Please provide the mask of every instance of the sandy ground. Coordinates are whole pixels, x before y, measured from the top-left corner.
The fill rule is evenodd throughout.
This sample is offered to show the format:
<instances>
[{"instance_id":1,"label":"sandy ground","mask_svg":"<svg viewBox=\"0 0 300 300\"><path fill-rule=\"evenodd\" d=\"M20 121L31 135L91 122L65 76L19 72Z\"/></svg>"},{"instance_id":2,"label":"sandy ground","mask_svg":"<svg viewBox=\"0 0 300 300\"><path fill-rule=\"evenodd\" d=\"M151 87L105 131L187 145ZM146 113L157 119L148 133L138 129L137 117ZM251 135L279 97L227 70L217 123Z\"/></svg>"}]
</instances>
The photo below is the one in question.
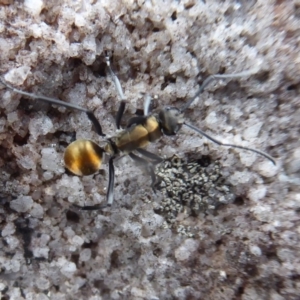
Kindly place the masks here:
<instances>
[{"instance_id":1,"label":"sandy ground","mask_svg":"<svg viewBox=\"0 0 300 300\"><path fill-rule=\"evenodd\" d=\"M0 290L2 299L220 299L267 300L299 299L300 279L299 235L300 231L300 150L299 137L300 103L299 91L300 73L300 1L291 1L153 1L54 1L30 0L20 1L0 0L0 77L21 90L60 99L92 110L108 136L116 134L114 120L120 100L105 65L105 54L110 55L112 67L118 76L128 101L124 121L143 108L144 95L157 96L152 103L154 111L167 106L180 107L192 97L205 78L216 73L228 74L257 69L255 74L235 80L216 81L208 87L185 113L188 121L221 141L255 148L266 152L275 158L276 166L259 155L246 151L218 146L188 128L183 128L176 137L164 137L147 149L167 159L157 172L164 173L164 182L155 195L151 189L149 175L126 156L116 161L115 200L112 207L94 212L77 210L72 204L89 205L104 203L108 179L107 163L95 176L77 177L66 172L63 163L64 148L75 138L91 139L102 145L105 140L96 134L85 114L26 98L0 85L0 220L1 228L0 251ZM164 185L178 190L184 201L174 192L164 189ZM205 188L207 181L215 186L218 193ZM167 212L179 207L172 220ZM192 178L188 185L183 178Z\"/></svg>"}]
</instances>

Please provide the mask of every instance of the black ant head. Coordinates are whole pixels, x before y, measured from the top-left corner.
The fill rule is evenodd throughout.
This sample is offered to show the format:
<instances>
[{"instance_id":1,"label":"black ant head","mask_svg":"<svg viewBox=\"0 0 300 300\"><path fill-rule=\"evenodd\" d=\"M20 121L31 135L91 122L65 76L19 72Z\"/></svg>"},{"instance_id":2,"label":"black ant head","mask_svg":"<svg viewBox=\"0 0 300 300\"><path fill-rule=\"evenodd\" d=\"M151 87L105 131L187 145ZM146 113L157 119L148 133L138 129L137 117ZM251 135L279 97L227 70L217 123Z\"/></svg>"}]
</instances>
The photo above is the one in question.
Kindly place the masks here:
<instances>
[{"instance_id":1,"label":"black ant head","mask_svg":"<svg viewBox=\"0 0 300 300\"><path fill-rule=\"evenodd\" d=\"M165 135L176 135L179 130L183 124L184 122L183 114L178 108L172 107L166 107L159 112L159 120L162 130Z\"/></svg>"}]
</instances>

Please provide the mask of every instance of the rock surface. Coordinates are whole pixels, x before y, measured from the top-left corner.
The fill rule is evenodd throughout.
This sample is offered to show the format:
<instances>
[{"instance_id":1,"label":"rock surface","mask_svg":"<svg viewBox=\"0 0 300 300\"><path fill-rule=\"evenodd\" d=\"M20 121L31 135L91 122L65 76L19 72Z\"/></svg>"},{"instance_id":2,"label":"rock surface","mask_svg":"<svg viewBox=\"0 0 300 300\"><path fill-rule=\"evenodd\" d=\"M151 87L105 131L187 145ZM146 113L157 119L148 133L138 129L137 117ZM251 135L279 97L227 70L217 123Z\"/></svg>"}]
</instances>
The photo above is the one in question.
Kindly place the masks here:
<instances>
[{"instance_id":1,"label":"rock surface","mask_svg":"<svg viewBox=\"0 0 300 300\"><path fill-rule=\"evenodd\" d=\"M65 148L75 137L103 141L94 131L87 115L26 98L0 85L0 220L1 228L0 251L0 299L215 299L274 299L299 299L300 279L299 237L300 231L299 127L300 119L300 58L299 49L300 1L194 1L123 1L115 0L91 1L0 0L0 77L18 89L57 98L93 110L107 135L115 135L114 117L118 108L118 95L105 66L105 54L110 55L112 67L118 76L128 101L125 120L142 107L145 94L158 97L153 104L155 110L168 105L179 107L195 94L200 83L211 74L222 73L228 74L258 68L256 75L229 81L216 81L208 87L187 112L189 121L217 139L266 151L276 159L276 166L254 153L218 146L186 127L175 137L165 137L147 149L170 160L175 153L186 165L208 157L212 167L217 164L220 191L209 195L203 209L190 209L195 202L186 200L173 219L168 219L164 202L172 203L163 191L152 192L148 175L125 156L116 162L115 200L112 208L94 212L76 210L71 204L88 205L104 202L108 178L107 164L98 175L80 178L65 172L62 159ZM173 186L180 190L180 180L170 171L165 171L165 186ZM205 182L208 173L201 170ZM212 190L203 188L208 194Z\"/></svg>"}]
</instances>

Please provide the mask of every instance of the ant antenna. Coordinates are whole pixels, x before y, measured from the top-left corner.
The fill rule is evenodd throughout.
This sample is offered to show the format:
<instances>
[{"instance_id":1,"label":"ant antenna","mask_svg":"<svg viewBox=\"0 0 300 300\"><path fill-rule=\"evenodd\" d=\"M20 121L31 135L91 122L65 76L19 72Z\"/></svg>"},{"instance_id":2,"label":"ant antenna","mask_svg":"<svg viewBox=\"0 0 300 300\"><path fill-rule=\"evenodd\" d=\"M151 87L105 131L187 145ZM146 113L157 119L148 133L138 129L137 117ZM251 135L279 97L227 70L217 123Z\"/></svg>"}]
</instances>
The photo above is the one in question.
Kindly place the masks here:
<instances>
[{"instance_id":1,"label":"ant antenna","mask_svg":"<svg viewBox=\"0 0 300 300\"><path fill-rule=\"evenodd\" d=\"M211 75L207 78L204 81L197 92L196 93L189 101L180 108L180 111L183 112L190 107L190 106L193 102L204 90L212 81L220 79L234 79L242 77L246 77L251 75L257 73L258 69L258 68L251 70L233 74L219 74Z\"/></svg>"},{"instance_id":2,"label":"ant antenna","mask_svg":"<svg viewBox=\"0 0 300 300\"><path fill-rule=\"evenodd\" d=\"M102 128L99 122L96 118L93 112L77 105L66 102L56 99L48 97L42 95L38 95L20 90L8 84L0 77L0 83L1 83L6 87L14 92L28 97L37 100L43 101L48 103L57 105L76 110L86 113L89 119L93 124L97 133L101 136L105 136L106 135L102 132Z\"/></svg>"},{"instance_id":3,"label":"ant antenna","mask_svg":"<svg viewBox=\"0 0 300 300\"><path fill-rule=\"evenodd\" d=\"M194 126L185 122L183 124L199 133L207 138L213 142L221 146L225 146L230 147L241 149L251 151L258 154L263 156L269 160L275 165L276 165L276 163L274 159L271 156L264 152L254 149L246 147L236 145L232 144L223 143L210 136L201 130Z\"/></svg>"}]
</instances>

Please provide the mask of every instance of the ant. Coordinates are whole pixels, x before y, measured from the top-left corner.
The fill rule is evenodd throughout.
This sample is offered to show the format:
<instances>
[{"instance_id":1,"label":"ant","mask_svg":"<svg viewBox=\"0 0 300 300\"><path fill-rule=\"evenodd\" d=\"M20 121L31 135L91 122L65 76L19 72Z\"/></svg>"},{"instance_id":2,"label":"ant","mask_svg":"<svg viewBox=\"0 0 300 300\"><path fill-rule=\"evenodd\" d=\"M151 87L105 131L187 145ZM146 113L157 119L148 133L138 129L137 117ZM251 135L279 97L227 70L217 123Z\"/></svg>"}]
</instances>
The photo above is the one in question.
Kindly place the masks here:
<instances>
[{"instance_id":1,"label":"ant","mask_svg":"<svg viewBox=\"0 0 300 300\"><path fill-rule=\"evenodd\" d=\"M106 143L103 149L93 141L80 139L73 142L66 148L64 155L64 160L66 168L74 174L80 176L91 175L97 172L100 168L105 153L109 155L109 180L105 204L79 207L84 210L98 210L112 205L114 198L114 181L115 177L114 166L114 159L122 154L126 154L139 164L143 164L147 166L151 176L153 189L156 181L154 169L154 165L163 161L162 158L144 149L148 144L156 141L164 135L176 135L183 125L192 129L220 146L226 146L254 152L268 159L275 165L275 160L268 154L255 149L227 143L223 143L210 136L198 128L186 122L184 118L184 114L194 101L212 81L226 79L236 79L254 74L256 70L248 71L232 74L221 74L211 75L205 79L194 96L180 108L172 107L166 107L155 113L150 113L150 107L151 101L150 97L145 97L144 106L144 115L132 117L128 122L126 128L121 130L120 124L126 107L126 100L119 80L111 68L109 59L106 55L106 63L109 73L112 78L121 101L116 117L116 127L119 130L114 137L104 139ZM101 136L105 137L100 124L93 112L82 107L56 99L51 98L22 91L11 86L0 78L0 82L7 88L19 94L38 100L61 106L79 111L85 112L87 116L94 126L96 133ZM133 152L138 152L140 156L137 155Z\"/></svg>"}]
</instances>

